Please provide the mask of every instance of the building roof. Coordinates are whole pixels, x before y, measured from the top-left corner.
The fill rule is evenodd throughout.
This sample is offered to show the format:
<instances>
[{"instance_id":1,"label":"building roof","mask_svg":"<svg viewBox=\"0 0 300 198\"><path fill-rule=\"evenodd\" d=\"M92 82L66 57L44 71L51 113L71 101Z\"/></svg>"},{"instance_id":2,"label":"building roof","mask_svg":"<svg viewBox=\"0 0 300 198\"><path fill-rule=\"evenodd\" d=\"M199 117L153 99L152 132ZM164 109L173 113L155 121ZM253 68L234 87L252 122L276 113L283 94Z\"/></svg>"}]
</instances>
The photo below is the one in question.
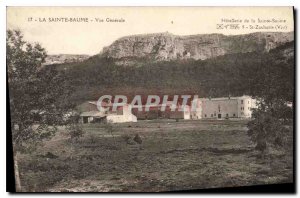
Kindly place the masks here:
<instances>
[{"instance_id":1,"label":"building roof","mask_svg":"<svg viewBox=\"0 0 300 198\"><path fill-rule=\"evenodd\" d=\"M101 105L103 107L108 107L113 105L113 103L111 103L103 102L102 100ZM88 101L89 104L92 104L97 106L97 102L99 101Z\"/></svg>"},{"instance_id":2,"label":"building roof","mask_svg":"<svg viewBox=\"0 0 300 198\"><path fill-rule=\"evenodd\" d=\"M198 98L199 100L206 101L211 101L226 100L232 100L243 99L252 98L251 96L243 95L244 96L236 97L227 97L213 98Z\"/></svg>"}]
</instances>

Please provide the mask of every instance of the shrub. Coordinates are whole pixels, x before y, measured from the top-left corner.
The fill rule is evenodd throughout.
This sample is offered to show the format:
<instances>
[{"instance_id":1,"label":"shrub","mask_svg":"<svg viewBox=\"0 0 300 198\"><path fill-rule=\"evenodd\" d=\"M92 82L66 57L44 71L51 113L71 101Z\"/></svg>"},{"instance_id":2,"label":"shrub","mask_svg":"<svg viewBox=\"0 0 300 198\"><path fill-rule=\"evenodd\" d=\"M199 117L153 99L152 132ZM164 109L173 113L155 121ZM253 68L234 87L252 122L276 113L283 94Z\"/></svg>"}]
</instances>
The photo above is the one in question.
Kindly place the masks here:
<instances>
[{"instance_id":1,"label":"shrub","mask_svg":"<svg viewBox=\"0 0 300 198\"><path fill-rule=\"evenodd\" d=\"M276 148L282 148L286 142L288 133L288 129L284 126L284 120L277 117L269 110L268 111L258 110L254 110L253 115L254 119L248 123L248 134L253 142L257 145L255 148L263 153L268 147L272 146Z\"/></svg>"},{"instance_id":2,"label":"shrub","mask_svg":"<svg viewBox=\"0 0 300 198\"><path fill-rule=\"evenodd\" d=\"M70 136L70 139L73 140L77 141L78 139L84 135L85 131L83 130L81 125L77 124L71 124L67 126L67 129Z\"/></svg>"}]
</instances>

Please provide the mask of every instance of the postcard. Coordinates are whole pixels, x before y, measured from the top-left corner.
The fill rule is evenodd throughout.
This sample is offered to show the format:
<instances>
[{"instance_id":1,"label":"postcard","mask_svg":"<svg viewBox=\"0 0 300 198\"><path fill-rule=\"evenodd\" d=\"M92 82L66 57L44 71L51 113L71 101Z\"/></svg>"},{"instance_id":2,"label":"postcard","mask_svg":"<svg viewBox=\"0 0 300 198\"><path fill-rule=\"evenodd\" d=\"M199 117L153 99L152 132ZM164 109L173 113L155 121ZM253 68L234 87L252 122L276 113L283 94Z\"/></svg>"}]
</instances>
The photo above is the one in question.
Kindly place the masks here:
<instances>
[{"instance_id":1,"label":"postcard","mask_svg":"<svg viewBox=\"0 0 300 198\"><path fill-rule=\"evenodd\" d=\"M266 186L278 184L294 185L294 121L295 111L294 7L19 7L7 6L6 50L9 118L10 122L7 133L12 143L13 173L15 192L162 192L195 191L214 189L232 189L255 186Z\"/></svg>"}]
</instances>

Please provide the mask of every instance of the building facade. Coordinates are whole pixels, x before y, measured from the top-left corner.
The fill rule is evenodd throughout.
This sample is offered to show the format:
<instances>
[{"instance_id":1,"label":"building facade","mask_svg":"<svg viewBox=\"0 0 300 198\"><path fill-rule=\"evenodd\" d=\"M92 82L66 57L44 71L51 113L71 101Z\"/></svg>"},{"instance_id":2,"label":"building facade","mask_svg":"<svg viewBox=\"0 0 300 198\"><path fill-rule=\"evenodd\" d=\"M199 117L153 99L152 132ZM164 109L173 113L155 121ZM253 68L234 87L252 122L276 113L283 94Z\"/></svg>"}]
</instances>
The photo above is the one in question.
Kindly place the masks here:
<instances>
[{"instance_id":1,"label":"building facade","mask_svg":"<svg viewBox=\"0 0 300 198\"><path fill-rule=\"evenodd\" d=\"M108 107L106 111L102 112L99 111L97 107L97 101L90 101L82 104L77 107L78 112L79 110L80 116L80 122L83 123L114 123L133 122L137 122L137 118L134 114L133 116L131 107L132 106L127 104L118 108L116 112L111 110L112 105L110 104L103 104L103 106Z\"/></svg>"},{"instance_id":2,"label":"building facade","mask_svg":"<svg viewBox=\"0 0 300 198\"><path fill-rule=\"evenodd\" d=\"M171 111L170 104L167 105L165 111L161 111L161 104L150 108L146 113L144 104L142 107L143 111L138 111L137 107L132 109L132 106L128 104L117 108L117 111L111 111L112 104L103 104L104 107L109 107L107 111L101 113L97 108L97 102L88 102L81 104L78 108L79 113L80 111L81 123L98 123L105 122L114 123L133 122L137 122L137 119L183 119L187 120L191 119L195 120L200 119L235 119L233 118L242 119L251 118L253 109L257 108L256 100L249 96L243 96L239 97L234 97L212 98L198 98L193 100L190 106L186 105L184 108L184 111L178 111L183 106L177 105L176 111Z\"/></svg>"},{"instance_id":3,"label":"building facade","mask_svg":"<svg viewBox=\"0 0 300 198\"><path fill-rule=\"evenodd\" d=\"M202 98L194 99L193 102L196 108L196 111L190 111L190 119L218 119L241 118L251 118L252 116L252 112L254 108L257 108L256 100L252 98L249 96L243 96L239 97L234 97L212 98Z\"/></svg>"},{"instance_id":4,"label":"building facade","mask_svg":"<svg viewBox=\"0 0 300 198\"><path fill-rule=\"evenodd\" d=\"M116 113L110 112L111 113L107 113L106 118L107 122L114 123L132 122L137 122L137 118L133 113L132 115L132 110L131 105L126 104L118 109Z\"/></svg>"}]
</instances>

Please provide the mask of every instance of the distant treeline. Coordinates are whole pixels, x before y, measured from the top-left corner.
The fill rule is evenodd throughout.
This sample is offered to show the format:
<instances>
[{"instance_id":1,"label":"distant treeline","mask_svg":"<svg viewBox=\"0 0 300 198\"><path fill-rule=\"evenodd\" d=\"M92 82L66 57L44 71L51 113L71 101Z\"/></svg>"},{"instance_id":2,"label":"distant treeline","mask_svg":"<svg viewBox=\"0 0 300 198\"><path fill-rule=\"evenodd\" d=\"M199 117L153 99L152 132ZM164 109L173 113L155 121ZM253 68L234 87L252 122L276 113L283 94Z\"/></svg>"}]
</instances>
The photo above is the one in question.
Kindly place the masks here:
<instances>
[{"instance_id":1,"label":"distant treeline","mask_svg":"<svg viewBox=\"0 0 300 198\"><path fill-rule=\"evenodd\" d=\"M65 71L65 77L73 90L72 100L78 103L87 100L97 100L102 94L121 94L131 97L136 94L144 95L153 94L167 94L171 95L196 94L200 97L214 97L239 96L244 94L258 96L262 93L265 88L270 89L274 88L275 93L289 101L293 101L294 75L294 43L290 42L268 52L258 52L230 54L206 60L190 60L172 61L156 62L145 59L134 60L135 64L131 66L122 66L115 63L115 60L98 56L94 56L83 62L55 65L56 69Z\"/></svg>"}]
</instances>

